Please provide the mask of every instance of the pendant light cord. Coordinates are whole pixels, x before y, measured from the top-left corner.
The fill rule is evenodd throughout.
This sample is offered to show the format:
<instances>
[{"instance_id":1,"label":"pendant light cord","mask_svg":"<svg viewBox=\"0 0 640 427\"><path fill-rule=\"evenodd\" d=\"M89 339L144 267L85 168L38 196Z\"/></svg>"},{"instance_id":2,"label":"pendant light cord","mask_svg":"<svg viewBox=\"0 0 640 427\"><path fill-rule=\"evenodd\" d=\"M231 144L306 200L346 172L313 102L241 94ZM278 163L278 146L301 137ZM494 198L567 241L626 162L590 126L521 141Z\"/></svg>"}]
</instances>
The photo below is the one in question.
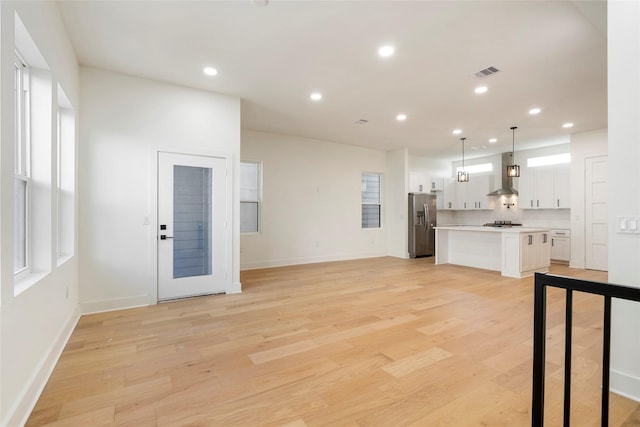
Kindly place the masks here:
<instances>
[{"instance_id":1,"label":"pendant light cord","mask_svg":"<svg viewBox=\"0 0 640 427\"><path fill-rule=\"evenodd\" d=\"M515 126L511 127L512 133L512 162L515 166L515 131L517 128L518 127Z\"/></svg>"}]
</instances>

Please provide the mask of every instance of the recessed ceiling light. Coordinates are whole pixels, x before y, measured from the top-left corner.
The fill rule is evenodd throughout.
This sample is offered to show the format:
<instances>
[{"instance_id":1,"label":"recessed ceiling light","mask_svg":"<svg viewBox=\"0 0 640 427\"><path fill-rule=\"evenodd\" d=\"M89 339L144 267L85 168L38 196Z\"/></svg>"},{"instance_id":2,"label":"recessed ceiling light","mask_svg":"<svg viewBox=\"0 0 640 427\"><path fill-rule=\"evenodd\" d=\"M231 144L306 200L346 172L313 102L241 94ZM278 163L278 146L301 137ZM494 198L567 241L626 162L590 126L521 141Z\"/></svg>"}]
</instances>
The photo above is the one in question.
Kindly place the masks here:
<instances>
[{"instance_id":1,"label":"recessed ceiling light","mask_svg":"<svg viewBox=\"0 0 640 427\"><path fill-rule=\"evenodd\" d=\"M541 109L539 108L533 108L529 110L529 114L531 115L535 115L540 113L541 111Z\"/></svg>"},{"instance_id":2,"label":"recessed ceiling light","mask_svg":"<svg viewBox=\"0 0 640 427\"><path fill-rule=\"evenodd\" d=\"M311 100L318 101L322 99L322 94L318 92L315 92L310 95Z\"/></svg>"},{"instance_id":3,"label":"recessed ceiling light","mask_svg":"<svg viewBox=\"0 0 640 427\"><path fill-rule=\"evenodd\" d=\"M403 121L407 119L407 118L406 114L398 114L396 117L397 120L399 121Z\"/></svg>"},{"instance_id":4,"label":"recessed ceiling light","mask_svg":"<svg viewBox=\"0 0 640 427\"><path fill-rule=\"evenodd\" d=\"M205 67L203 70L204 73L209 76L213 76L217 75L217 71L215 68L211 67Z\"/></svg>"},{"instance_id":5,"label":"recessed ceiling light","mask_svg":"<svg viewBox=\"0 0 640 427\"><path fill-rule=\"evenodd\" d=\"M495 138L490 138L488 142L491 143L496 143L497 141L497 139Z\"/></svg>"},{"instance_id":6,"label":"recessed ceiling light","mask_svg":"<svg viewBox=\"0 0 640 427\"><path fill-rule=\"evenodd\" d=\"M573 127L574 124L569 122L567 123L565 123L561 126L564 128L569 128Z\"/></svg>"},{"instance_id":7,"label":"recessed ceiling light","mask_svg":"<svg viewBox=\"0 0 640 427\"><path fill-rule=\"evenodd\" d=\"M488 88L485 86L478 86L480 87L476 87L474 91L477 94L482 94L487 92Z\"/></svg>"},{"instance_id":8,"label":"recessed ceiling light","mask_svg":"<svg viewBox=\"0 0 640 427\"><path fill-rule=\"evenodd\" d=\"M395 51L394 47L389 45L387 45L379 48L378 53L381 57L389 57L393 55Z\"/></svg>"},{"instance_id":9,"label":"recessed ceiling light","mask_svg":"<svg viewBox=\"0 0 640 427\"><path fill-rule=\"evenodd\" d=\"M364 119L359 119L354 122L356 124L363 125L368 123L368 120Z\"/></svg>"},{"instance_id":10,"label":"recessed ceiling light","mask_svg":"<svg viewBox=\"0 0 640 427\"><path fill-rule=\"evenodd\" d=\"M452 133L456 135L461 134L462 132L462 130L458 129L454 129Z\"/></svg>"}]
</instances>

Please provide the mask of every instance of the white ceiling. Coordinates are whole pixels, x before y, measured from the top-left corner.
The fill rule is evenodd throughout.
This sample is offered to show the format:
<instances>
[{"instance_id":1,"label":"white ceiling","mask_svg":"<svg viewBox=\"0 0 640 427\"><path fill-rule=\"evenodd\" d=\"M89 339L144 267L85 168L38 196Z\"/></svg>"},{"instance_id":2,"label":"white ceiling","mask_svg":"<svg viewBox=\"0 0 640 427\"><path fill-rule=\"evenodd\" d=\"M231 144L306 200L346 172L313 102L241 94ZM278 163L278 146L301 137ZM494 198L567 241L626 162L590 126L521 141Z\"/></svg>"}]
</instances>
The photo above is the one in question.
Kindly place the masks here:
<instances>
[{"instance_id":1,"label":"white ceiling","mask_svg":"<svg viewBox=\"0 0 640 427\"><path fill-rule=\"evenodd\" d=\"M59 1L61 12L81 64L241 97L242 101L242 128L287 134L387 150L408 147L413 154L453 160L460 155L460 136L466 137L469 157L511 151L511 126L516 126L516 150L568 142L570 133L607 127L606 1L272 1L260 8L248 0L226 1ZM397 50L392 58L382 59L376 53L382 44L393 44ZM484 79L478 79L474 73L492 65L502 71ZM206 77L201 70L208 65L218 68L218 76ZM321 91L324 97L319 103L309 100L311 91ZM489 86L486 95L476 95L472 90L479 85ZM528 110L537 105L543 112L531 117ZM406 122L395 121L399 112L407 114ZM569 121L575 124L571 130L563 129L561 124ZM451 135L454 128L463 129L463 135ZM471 151L471 146L486 145L486 149ZM369 120L365 126L353 123L359 119ZM487 143L490 137L499 138L496 144Z\"/></svg>"}]
</instances>

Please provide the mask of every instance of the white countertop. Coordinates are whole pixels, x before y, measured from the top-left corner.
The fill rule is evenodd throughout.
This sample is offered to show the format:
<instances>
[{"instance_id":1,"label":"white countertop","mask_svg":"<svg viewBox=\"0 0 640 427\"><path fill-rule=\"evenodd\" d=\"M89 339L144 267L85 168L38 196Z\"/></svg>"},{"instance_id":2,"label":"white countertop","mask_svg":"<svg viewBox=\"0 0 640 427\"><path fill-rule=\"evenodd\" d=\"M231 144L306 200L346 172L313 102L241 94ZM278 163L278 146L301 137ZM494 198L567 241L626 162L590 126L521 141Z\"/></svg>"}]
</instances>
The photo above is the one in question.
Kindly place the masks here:
<instances>
[{"instance_id":1,"label":"white countertop","mask_svg":"<svg viewBox=\"0 0 640 427\"><path fill-rule=\"evenodd\" d=\"M452 225L448 226L438 226L433 228L438 229L445 230L468 231L475 231L495 233L521 233L544 232L550 232L550 229L546 228L533 228L520 226L506 227L475 226L459 225Z\"/></svg>"}]
</instances>

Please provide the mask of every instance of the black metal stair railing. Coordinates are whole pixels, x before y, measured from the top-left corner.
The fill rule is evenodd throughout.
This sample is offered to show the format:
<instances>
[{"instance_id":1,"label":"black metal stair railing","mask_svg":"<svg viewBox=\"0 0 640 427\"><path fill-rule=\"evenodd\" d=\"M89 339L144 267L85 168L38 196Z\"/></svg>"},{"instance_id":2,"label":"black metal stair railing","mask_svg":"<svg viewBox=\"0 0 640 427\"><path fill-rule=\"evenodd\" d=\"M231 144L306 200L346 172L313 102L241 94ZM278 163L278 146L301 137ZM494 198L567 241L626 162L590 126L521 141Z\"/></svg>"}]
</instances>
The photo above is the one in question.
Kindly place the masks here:
<instances>
[{"instance_id":1,"label":"black metal stair railing","mask_svg":"<svg viewBox=\"0 0 640 427\"><path fill-rule=\"evenodd\" d=\"M608 426L609 410L609 380L610 358L611 316L611 299L616 298L640 302L640 288L636 288L606 283L595 282L548 274L535 273L534 305L533 366L532 423L532 427L542 427L544 423L545 352L546 332L546 294L548 286L566 289L565 327L564 394L564 417L563 426L568 427L570 423L571 385L572 312L573 291L582 292L604 296L603 343L602 375L601 424L604 427Z\"/></svg>"}]
</instances>

